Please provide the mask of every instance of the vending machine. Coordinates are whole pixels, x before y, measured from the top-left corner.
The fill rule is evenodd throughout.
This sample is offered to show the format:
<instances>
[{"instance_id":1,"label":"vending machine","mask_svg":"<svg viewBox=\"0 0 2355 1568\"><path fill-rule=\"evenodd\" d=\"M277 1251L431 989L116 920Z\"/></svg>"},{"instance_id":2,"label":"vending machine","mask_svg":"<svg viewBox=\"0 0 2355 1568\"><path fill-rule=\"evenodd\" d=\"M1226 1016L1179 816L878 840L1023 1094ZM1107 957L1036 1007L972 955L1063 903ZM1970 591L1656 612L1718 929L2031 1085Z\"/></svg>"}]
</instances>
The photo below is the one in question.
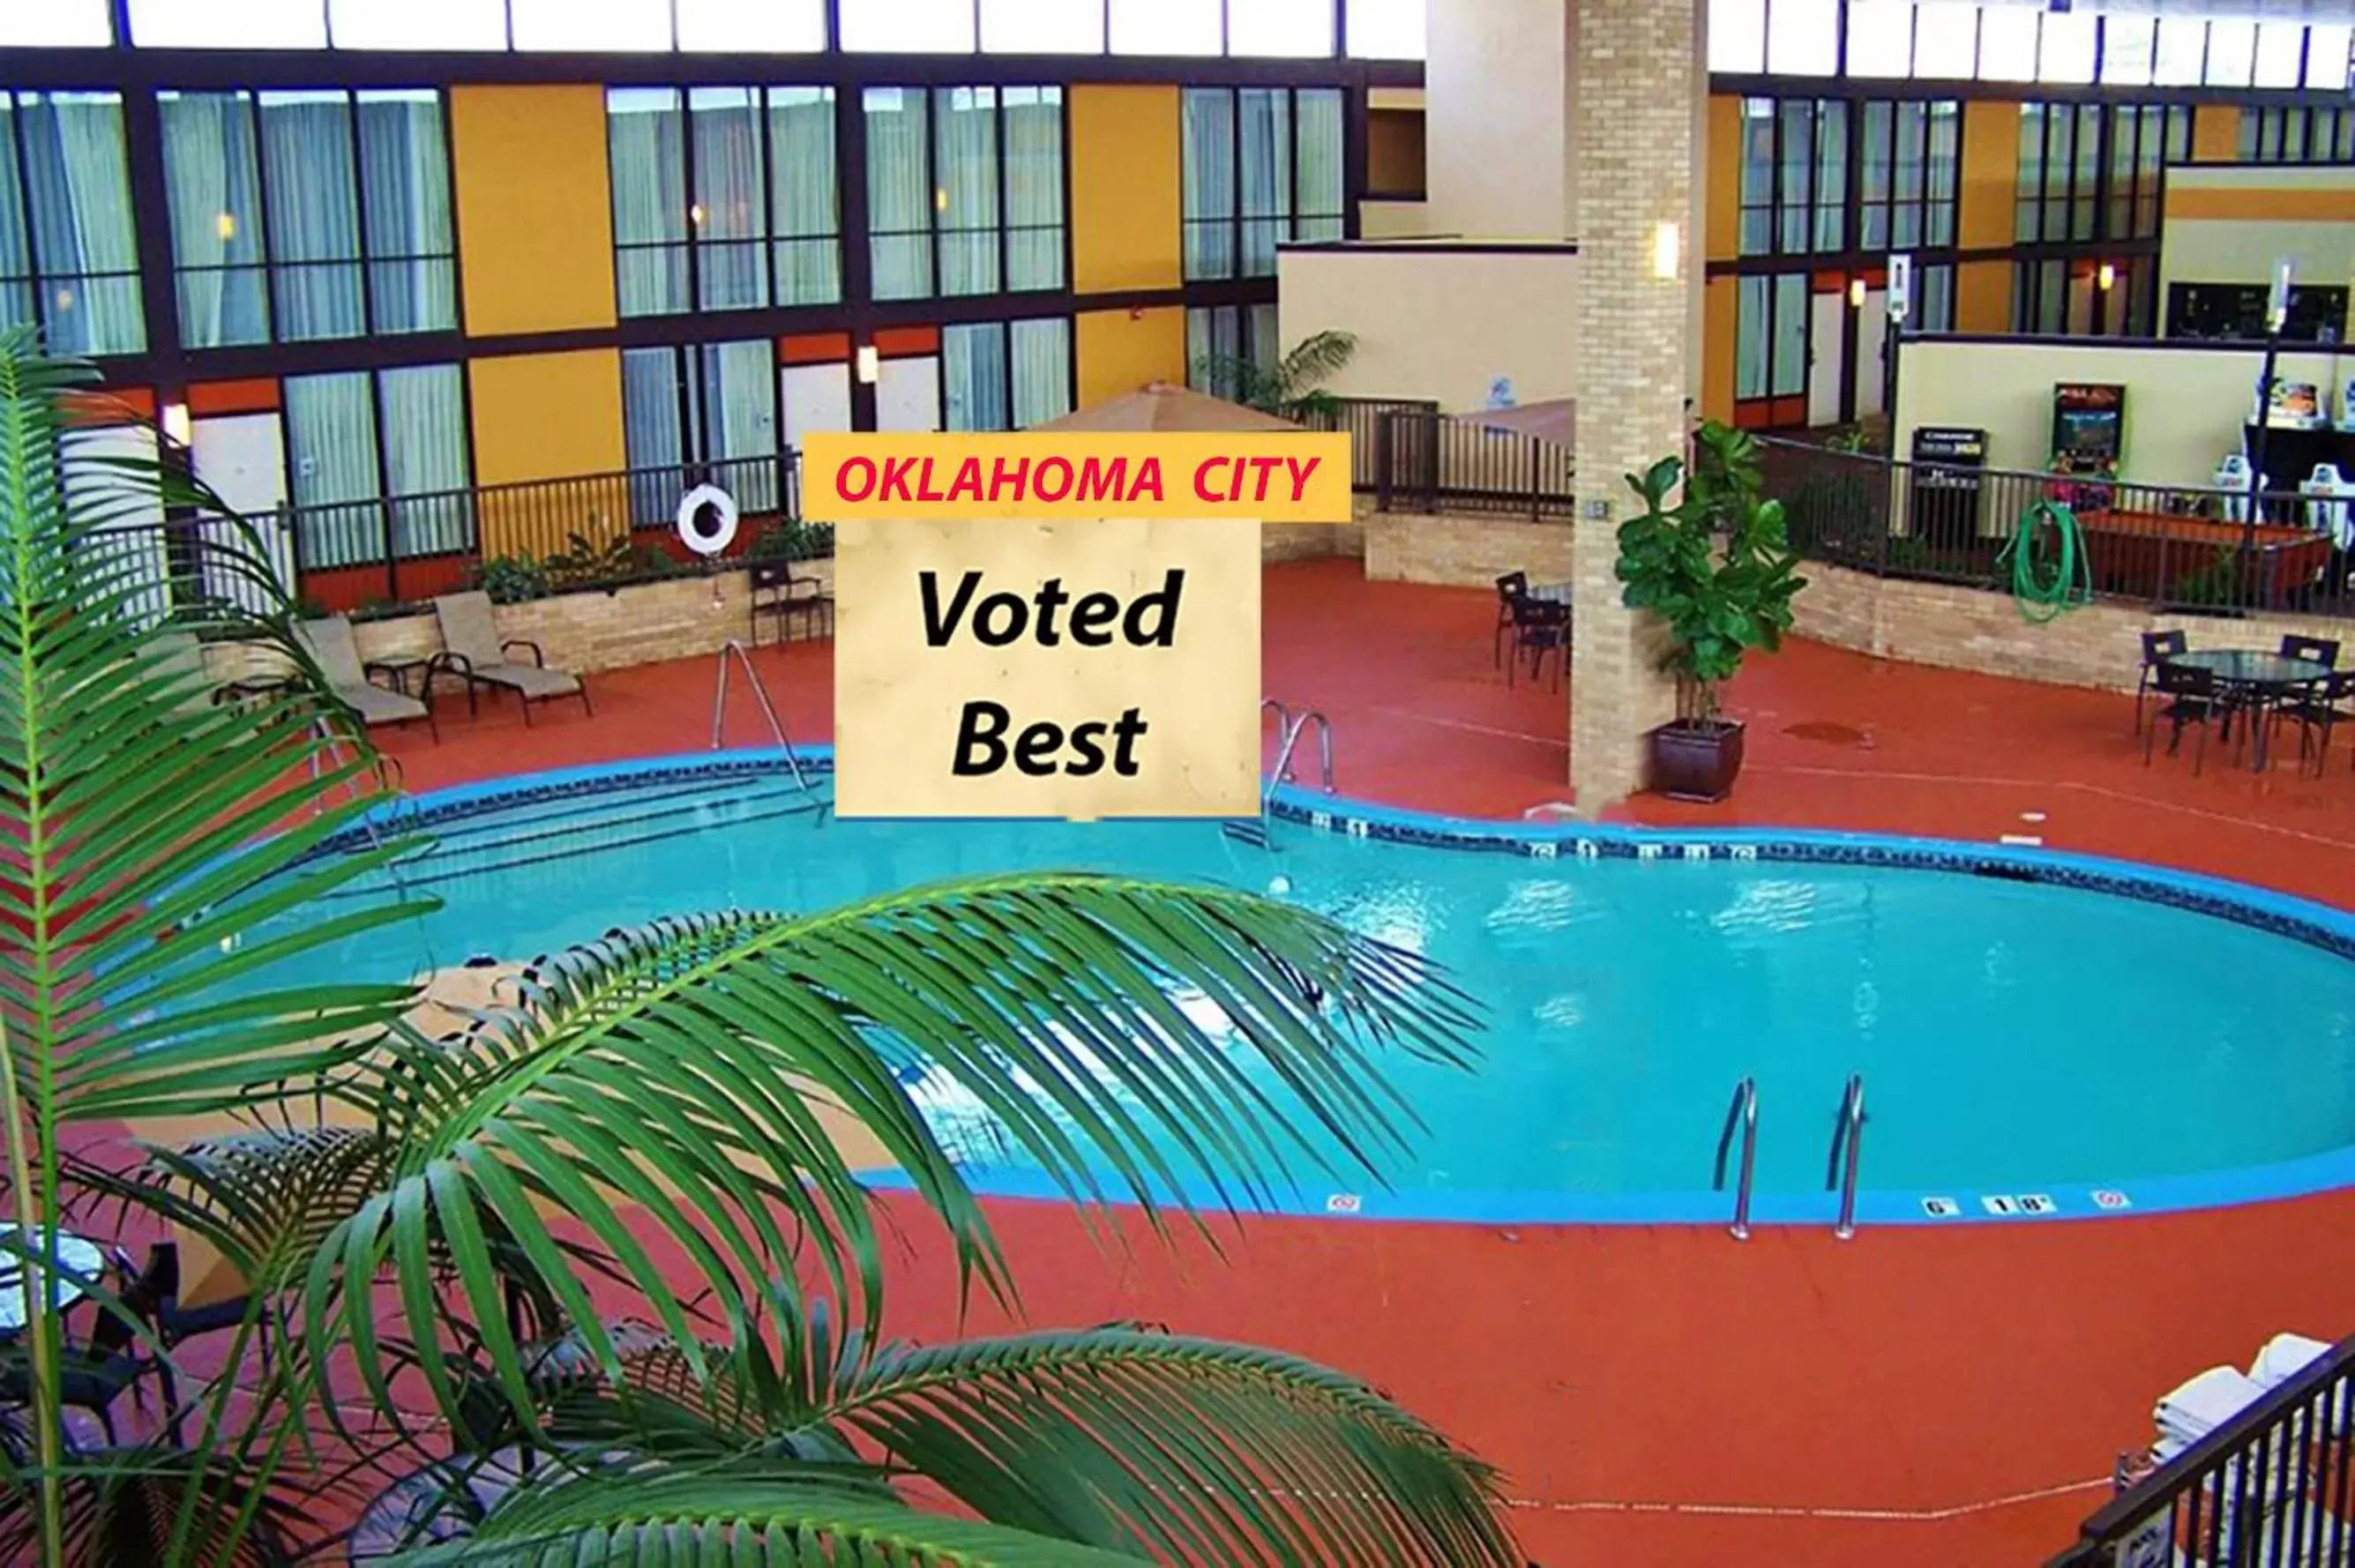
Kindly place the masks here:
<instances>
[{"instance_id":1,"label":"vending machine","mask_svg":"<svg viewBox=\"0 0 2355 1568\"><path fill-rule=\"evenodd\" d=\"M2110 507L2113 487L2100 481L2115 480L2122 456L2125 388L2121 385L2062 383L2054 386L2050 471L2082 481L2063 487L2057 498L2079 512L2100 511Z\"/></svg>"}]
</instances>

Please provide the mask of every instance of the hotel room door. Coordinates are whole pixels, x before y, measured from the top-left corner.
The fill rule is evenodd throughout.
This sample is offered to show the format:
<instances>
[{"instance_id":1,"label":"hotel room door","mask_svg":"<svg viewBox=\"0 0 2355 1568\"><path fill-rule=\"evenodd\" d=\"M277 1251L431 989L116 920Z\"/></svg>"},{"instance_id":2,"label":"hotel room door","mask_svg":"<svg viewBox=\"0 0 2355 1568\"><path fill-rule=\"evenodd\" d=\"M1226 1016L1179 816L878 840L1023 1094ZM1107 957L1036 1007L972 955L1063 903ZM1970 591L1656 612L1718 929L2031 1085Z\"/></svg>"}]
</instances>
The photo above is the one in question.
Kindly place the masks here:
<instances>
[{"instance_id":1,"label":"hotel room door","mask_svg":"<svg viewBox=\"0 0 2355 1568\"><path fill-rule=\"evenodd\" d=\"M1848 305L1844 292L1817 292L1811 294L1806 422L1812 428L1842 422L1847 379Z\"/></svg>"}]
</instances>

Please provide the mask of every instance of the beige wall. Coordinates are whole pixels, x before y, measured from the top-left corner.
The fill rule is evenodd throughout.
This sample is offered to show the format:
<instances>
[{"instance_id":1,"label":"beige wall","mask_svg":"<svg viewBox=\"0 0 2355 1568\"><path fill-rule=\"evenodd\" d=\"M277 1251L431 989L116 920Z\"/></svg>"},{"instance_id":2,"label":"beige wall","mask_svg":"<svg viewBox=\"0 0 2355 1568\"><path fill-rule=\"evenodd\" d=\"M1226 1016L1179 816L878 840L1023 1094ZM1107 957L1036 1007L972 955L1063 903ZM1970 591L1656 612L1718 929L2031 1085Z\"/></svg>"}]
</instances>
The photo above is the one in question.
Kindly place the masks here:
<instances>
[{"instance_id":1,"label":"beige wall","mask_svg":"<svg viewBox=\"0 0 2355 1568\"><path fill-rule=\"evenodd\" d=\"M1431 232L1487 237L1561 240L1570 234L1569 45L1574 30L1575 0L1447 0L1431 5L1425 83L1426 174Z\"/></svg>"},{"instance_id":2,"label":"beige wall","mask_svg":"<svg viewBox=\"0 0 2355 1568\"><path fill-rule=\"evenodd\" d=\"M1423 202L1377 200L1368 199L1359 203L1361 236L1367 240L1422 236L1429 233L1429 203Z\"/></svg>"},{"instance_id":3,"label":"beige wall","mask_svg":"<svg viewBox=\"0 0 2355 1568\"><path fill-rule=\"evenodd\" d=\"M1432 248L1362 250L1341 247L1285 251L1279 260L1280 333L1287 347L1322 330L1339 329L1359 336L1358 356L1327 387L1339 395L1434 399L1451 411L1486 407L1496 377L1510 377L1517 402L1529 403L1571 395L1574 347L1571 309L1577 256L1561 250L1465 251Z\"/></svg>"},{"instance_id":4,"label":"beige wall","mask_svg":"<svg viewBox=\"0 0 2355 1568\"><path fill-rule=\"evenodd\" d=\"M2239 447L2242 423L2252 411L2262 354L2250 350L2041 342L1956 342L1931 339L1902 345L1893 452L1910 451L1912 430L1918 425L1957 425L1987 430L1991 468L2041 470L2050 455L2051 398L2056 382L2115 384L2126 387L2122 478L2161 486L2206 486L2222 455ZM2330 394L2334 361L2327 355L2285 352L2277 373L2283 379L2311 381Z\"/></svg>"},{"instance_id":5,"label":"beige wall","mask_svg":"<svg viewBox=\"0 0 2355 1568\"><path fill-rule=\"evenodd\" d=\"M2161 301L2173 282L2269 283L2276 261L2289 259L2298 282L2343 286L2355 275L2355 168L2340 166L2222 166L2176 165L2167 170L2160 264Z\"/></svg>"}]
</instances>

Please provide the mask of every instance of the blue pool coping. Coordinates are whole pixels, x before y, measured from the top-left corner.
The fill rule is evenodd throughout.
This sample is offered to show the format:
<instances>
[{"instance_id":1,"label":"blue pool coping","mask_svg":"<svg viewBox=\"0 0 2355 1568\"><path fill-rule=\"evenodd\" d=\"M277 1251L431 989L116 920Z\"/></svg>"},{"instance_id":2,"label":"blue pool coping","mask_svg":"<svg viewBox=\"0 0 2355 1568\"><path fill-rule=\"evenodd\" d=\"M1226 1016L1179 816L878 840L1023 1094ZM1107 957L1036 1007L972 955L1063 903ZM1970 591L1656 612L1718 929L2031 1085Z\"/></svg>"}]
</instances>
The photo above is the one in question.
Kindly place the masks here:
<instances>
[{"instance_id":1,"label":"blue pool coping","mask_svg":"<svg viewBox=\"0 0 2355 1568\"><path fill-rule=\"evenodd\" d=\"M1284 784L1272 795L1270 816L1323 836L1553 860L1710 861L1828 864L1987 876L2138 899L2250 926L2355 961L2355 912L2243 883L2140 862L2039 848L1834 830L1772 827L1656 827L1581 821L1509 822L1411 811ZM1860 1189L1857 1220L1875 1226L2031 1222L2210 1209L2292 1198L2355 1186L2355 1145L2295 1159L2219 1171L2102 1183L2056 1183L2034 1191ZM1498 1224L1680 1224L1729 1221L1732 1195L1721 1191L1599 1192L1421 1189L1407 1195L1373 1187L1363 1190L1276 1189L1253 1211L1359 1219ZM654 779L778 778L783 751L763 748L635 759L512 775L439 789L377 809L367 823L330 838L319 853L362 846L371 827L422 828L482 811L631 788ZM1753 1224L1828 1226L1836 1215L1835 1194L1760 1192L1753 1202ZM964 1173L976 1190L995 1197L1065 1200L1069 1195L1038 1171L967 1163ZM1212 1211L1227 1203L1207 1182L1186 1182L1175 1196ZM805 770L831 776L831 747L806 744L794 749ZM905 1174L888 1169L861 1176L879 1189L908 1189Z\"/></svg>"}]
</instances>

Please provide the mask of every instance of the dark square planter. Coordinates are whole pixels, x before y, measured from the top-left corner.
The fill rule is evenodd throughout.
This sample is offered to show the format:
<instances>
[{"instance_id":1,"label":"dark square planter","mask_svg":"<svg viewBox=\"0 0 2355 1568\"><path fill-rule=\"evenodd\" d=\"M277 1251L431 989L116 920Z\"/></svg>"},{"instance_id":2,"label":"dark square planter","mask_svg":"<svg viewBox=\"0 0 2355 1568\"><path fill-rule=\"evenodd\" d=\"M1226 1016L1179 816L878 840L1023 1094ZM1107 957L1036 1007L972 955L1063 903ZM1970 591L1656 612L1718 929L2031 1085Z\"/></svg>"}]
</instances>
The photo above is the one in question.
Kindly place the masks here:
<instances>
[{"instance_id":1,"label":"dark square planter","mask_svg":"<svg viewBox=\"0 0 2355 1568\"><path fill-rule=\"evenodd\" d=\"M1722 720L1703 723L1678 720L1650 731L1652 788L1672 799L1716 804L1729 795L1742 764L1744 729L1739 721Z\"/></svg>"}]
</instances>

